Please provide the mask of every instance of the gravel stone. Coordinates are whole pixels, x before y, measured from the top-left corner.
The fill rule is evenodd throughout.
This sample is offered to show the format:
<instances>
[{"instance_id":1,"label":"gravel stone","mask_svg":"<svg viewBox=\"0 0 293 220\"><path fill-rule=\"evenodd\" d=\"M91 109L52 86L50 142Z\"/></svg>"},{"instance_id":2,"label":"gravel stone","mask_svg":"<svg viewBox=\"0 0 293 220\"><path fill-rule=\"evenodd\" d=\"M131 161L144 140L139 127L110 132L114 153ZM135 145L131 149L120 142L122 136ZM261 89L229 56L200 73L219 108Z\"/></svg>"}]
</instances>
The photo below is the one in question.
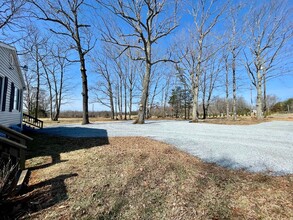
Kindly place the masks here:
<instances>
[{"instance_id":1,"label":"gravel stone","mask_svg":"<svg viewBox=\"0 0 293 220\"><path fill-rule=\"evenodd\" d=\"M147 121L144 125L134 124L130 121L114 122L101 122L85 125L74 124L64 125L56 125L45 128L40 132L62 136L79 137L115 137L142 136L165 142L202 159L207 162L213 162L225 167L237 169L244 169L254 172L268 172L275 175L293 174L293 123L289 121L277 121L269 122L253 125L225 125L198 123L190 123L187 121L167 121Z\"/></svg>"}]
</instances>

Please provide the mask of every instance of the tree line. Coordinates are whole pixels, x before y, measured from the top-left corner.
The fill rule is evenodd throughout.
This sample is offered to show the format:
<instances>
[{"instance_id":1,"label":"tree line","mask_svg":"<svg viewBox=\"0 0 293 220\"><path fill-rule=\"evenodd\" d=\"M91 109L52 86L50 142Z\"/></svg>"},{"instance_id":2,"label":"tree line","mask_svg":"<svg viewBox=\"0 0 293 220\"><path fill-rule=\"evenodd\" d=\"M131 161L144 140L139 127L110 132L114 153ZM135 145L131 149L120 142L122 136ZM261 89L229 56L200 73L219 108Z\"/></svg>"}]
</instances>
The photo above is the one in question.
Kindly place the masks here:
<instances>
[{"instance_id":1,"label":"tree line","mask_svg":"<svg viewBox=\"0 0 293 220\"><path fill-rule=\"evenodd\" d=\"M28 64L30 70L24 72L27 89L25 95L25 108L37 117L41 109L49 109L51 120L58 120L62 105L69 100L68 96L75 87L69 79L72 70L78 66L81 78L83 119L82 124L89 124L89 103L97 102L109 108L111 118L131 119L133 111L138 111L138 116L135 122L141 124L158 109L162 109L162 117L166 116L170 106L176 116L182 113L181 117L197 122L200 114L205 119L218 100L225 99L225 109L221 108L221 113L225 113L226 117L236 120L237 114L243 110L243 100L241 92L248 88L256 92L255 106L257 119L261 119L268 113L269 97L267 90L268 81L284 75L292 74L292 63L290 47L292 43L292 21L290 24L290 12L292 8L289 1L268 0L263 2L257 1L227 1L205 0L200 1L182 0L125 0L93 1L81 0L66 1L52 0L5 0L0 5L0 23L1 39L16 45L23 61ZM88 77L90 71L96 82L89 82ZM246 105L246 109L253 108Z\"/></svg>"}]
</instances>

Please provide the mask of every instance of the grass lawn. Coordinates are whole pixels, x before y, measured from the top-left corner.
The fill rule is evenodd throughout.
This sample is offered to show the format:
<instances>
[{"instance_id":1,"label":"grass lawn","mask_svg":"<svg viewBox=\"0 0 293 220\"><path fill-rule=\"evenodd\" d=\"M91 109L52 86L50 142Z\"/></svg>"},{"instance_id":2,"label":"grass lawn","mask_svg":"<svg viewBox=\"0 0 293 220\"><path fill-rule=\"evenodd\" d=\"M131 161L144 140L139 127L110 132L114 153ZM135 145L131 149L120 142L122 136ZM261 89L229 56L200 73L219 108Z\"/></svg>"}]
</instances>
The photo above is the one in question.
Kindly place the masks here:
<instances>
[{"instance_id":1,"label":"grass lawn","mask_svg":"<svg viewBox=\"0 0 293 220\"><path fill-rule=\"evenodd\" d=\"M32 170L28 186L24 194L16 198L21 207L19 214L21 218L36 219L189 219L293 219L293 175L274 177L263 174L258 174L226 169L213 164L205 163L198 159L161 142L139 137L99 139L95 138L64 138L33 134L34 141L29 145L29 153L26 165Z\"/></svg>"}]
</instances>

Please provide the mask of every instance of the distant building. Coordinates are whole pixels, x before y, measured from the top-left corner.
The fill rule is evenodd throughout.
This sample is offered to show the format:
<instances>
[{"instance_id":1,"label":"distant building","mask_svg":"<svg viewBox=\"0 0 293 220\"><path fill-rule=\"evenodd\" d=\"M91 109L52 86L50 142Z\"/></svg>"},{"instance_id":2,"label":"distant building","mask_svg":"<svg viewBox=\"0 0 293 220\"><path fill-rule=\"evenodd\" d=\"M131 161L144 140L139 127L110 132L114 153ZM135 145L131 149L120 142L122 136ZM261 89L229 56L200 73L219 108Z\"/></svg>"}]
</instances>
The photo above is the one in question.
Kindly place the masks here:
<instances>
[{"instance_id":1,"label":"distant building","mask_svg":"<svg viewBox=\"0 0 293 220\"><path fill-rule=\"evenodd\" d=\"M23 92L25 89L25 84L18 58L17 53L15 48L1 42L0 43L0 124L7 127L17 127L22 128L22 122L23 100Z\"/></svg>"}]
</instances>

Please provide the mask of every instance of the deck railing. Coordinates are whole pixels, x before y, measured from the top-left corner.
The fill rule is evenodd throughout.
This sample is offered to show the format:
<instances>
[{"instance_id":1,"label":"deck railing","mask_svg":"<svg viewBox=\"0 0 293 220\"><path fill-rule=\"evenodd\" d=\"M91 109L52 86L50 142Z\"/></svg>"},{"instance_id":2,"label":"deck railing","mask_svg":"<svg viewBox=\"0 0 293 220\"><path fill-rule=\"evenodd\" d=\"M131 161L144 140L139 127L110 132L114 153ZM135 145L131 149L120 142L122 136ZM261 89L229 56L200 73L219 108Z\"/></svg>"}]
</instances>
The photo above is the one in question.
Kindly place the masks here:
<instances>
[{"instance_id":1,"label":"deck railing","mask_svg":"<svg viewBox=\"0 0 293 220\"><path fill-rule=\"evenodd\" d=\"M21 169L25 169L25 153L27 148L26 146L26 142L31 140L33 139L25 135L2 125L0 125L0 133L2 134L0 137L0 159L11 158L15 163L19 163Z\"/></svg>"},{"instance_id":2,"label":"deck railing","mask_svg":"<svg viewBox=\"0 0 293 220\"><path fill-rule=\"evenodd\" d=\"M43 127L43 121L36 118L30 115L23 113L23 122L29 125L42 129Z\"/></svg>"}]
</instances>

